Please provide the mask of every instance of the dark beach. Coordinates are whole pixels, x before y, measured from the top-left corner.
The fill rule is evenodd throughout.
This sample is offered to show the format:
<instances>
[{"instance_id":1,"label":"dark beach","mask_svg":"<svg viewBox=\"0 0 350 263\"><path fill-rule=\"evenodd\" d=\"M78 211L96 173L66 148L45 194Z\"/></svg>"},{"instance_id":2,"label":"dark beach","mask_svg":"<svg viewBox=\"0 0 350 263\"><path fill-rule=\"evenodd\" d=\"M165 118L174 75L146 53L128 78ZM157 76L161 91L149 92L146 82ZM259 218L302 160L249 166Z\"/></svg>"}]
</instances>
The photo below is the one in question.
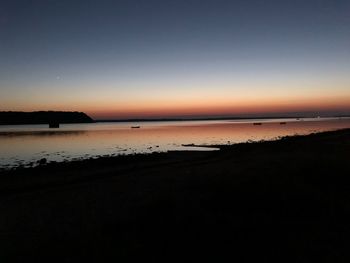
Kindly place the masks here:
<instances>
[{"instance_id":1,"label":"dark beach","mask_svg":"<svg viewBox=\"0 0 350 263\"><path fill-rule=\"evenodd\" d=\"M301 136L287 137L277 141L238 144L230 146L219 146L221 151L199 152L175 152L100 158L66 163L54 163L31 168L0 172L0 243L0 262L24 262L32 259L49 262L80 262L85 259L100 262L111 259L129 262L136 260L169 261L201 260L220 261L227 260L241 262L255 260L266 262L276 258L283 262L346 262L350 259L347 244L350 234L350 129Z\"/></svg>"}]
</instances>

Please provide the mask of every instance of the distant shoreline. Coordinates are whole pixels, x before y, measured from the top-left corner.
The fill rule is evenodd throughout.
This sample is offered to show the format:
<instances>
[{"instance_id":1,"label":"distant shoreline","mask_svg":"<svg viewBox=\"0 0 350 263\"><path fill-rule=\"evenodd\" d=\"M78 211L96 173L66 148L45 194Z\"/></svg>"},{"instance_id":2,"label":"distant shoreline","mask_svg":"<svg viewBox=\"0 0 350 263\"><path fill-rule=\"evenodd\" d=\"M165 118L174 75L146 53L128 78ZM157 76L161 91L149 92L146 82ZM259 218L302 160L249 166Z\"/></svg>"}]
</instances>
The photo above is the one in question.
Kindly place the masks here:
<instances>
[{"instance_id":1,"label":"distant shoreline","mask_svg":"<svg viewBox=\"0 0 350 263\"><path fill-rule=\"evenodd\" d=\"M293 119L318 118L322 119L327 118L350 118L350 115L341 115L337 116L284 116L278 116L270 117L266 116L250 117L224 117L202 118L154 118L146 119L139 118L133 119L96 119L95 121L96 123L107 122L162 122L183 121L208 121L213 120L211 121L220 120L256 120L277 119Z\"/></svg>"},{"instance_id":2,"label":"distant shoreline","mask_svg":"<svg viewBox=\"0 0 350 263\"><path fill-rule=\"evenodd\" d=\"M350 115L339 115L329 116L319 115L321 116L313 115L301 115L287 116L283 115L279 116L253 116L241 117L237 116L221 117L210 117L174 118L139 118L117 119L94 119L85 113L84 112L70 111L37 111L31 112L9 111L0 111L0 126L5 125L19 125L42 124L48 124L53 122L63 124L95 123L124 122L161 122L192 121L204 121L237 120L255 120L278 119L289 119L322 118L320 119L329 118L350 118Z\"/></svg>"}]
</instances>

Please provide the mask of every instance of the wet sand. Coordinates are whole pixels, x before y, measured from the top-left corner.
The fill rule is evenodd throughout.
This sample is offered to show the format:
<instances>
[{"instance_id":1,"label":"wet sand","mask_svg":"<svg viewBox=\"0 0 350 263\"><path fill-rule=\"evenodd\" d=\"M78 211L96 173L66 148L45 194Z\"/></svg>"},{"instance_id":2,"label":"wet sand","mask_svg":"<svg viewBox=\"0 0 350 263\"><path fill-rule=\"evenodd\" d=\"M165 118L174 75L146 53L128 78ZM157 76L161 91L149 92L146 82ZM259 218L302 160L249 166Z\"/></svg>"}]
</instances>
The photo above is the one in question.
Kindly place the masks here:
<instances>
[{"instance_id":1,"label":"wet sand","mask_svg":"<svg viewBox=\"0 0 350 263\"><path fill-rule=\"evenodd\" d=\"M306 136L288 137L278 141L239 144L231 146L219 146L221 151L177 152L111 157L65 163L48 164L39 167L0 172L0 262L23 262L33 259L52 262L78 262L89 259L98 262L111 259L129 262L136 260L169 261L199 260L221 261L225 260L241 262L255 260L263 262L278 259L282 262L347 262L350 258L346 243L350 235L350 129L321 133Z\"/></svg>"}]
</instances>

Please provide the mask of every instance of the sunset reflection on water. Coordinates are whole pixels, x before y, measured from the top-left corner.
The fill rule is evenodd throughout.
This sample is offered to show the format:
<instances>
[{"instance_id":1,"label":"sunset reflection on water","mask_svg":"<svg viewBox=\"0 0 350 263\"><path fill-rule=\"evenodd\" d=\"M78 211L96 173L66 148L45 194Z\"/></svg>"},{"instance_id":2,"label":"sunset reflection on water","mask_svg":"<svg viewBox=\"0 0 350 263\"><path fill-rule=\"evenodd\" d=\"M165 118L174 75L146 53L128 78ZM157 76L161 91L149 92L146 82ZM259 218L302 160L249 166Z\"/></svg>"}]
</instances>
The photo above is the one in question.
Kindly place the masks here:
<instances>
[{"instance_id":1,"label":"sunset reflection on water","mask_svg":"<svg viewBox=\"0 0 350 263\"><path fill-rule=\"evenodd\" d=\"M160 152L172 150L208 150L204 148L184 147L183 144L205 145L230 144L249 141L270 140L289 135L301 134L346 128L350 128L350 119L311 119L299 120L295 119L279 120L201 121L161 122L117 123L73 124L61 125L61 129L49 129L44 125L4 126L0 128L0 168L6 168L22 165L33 164L44 157L49 161L67 161L76 159L103 156L110 156L124 154ZM130 128L135 125L141 127L136 129ZM252 125L257 122L262 125Z\"/></svg>"}]
</instances>

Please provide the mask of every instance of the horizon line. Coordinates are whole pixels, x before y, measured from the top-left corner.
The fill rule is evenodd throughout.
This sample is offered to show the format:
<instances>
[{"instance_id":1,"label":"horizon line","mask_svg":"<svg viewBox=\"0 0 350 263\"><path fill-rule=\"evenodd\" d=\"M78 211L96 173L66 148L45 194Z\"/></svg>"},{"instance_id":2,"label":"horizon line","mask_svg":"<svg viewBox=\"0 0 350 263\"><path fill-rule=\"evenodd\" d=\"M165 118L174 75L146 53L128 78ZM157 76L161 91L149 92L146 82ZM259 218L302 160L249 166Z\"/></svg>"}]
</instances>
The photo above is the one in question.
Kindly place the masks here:
<instances>
[{"instance_id":1,"label":"horizon line","mask_svg":"<svg viewBox=\"0 0 350 263\"><path fill-rule=\"evenodd\" d=\"M201 117L179 118L136 118L116 119L92 119L96 122L141 122L164 121L197 121L203 120L201 121L212 120L241 120L264 119L292 119L315 118L350 118L350 114L345 114L343 115L326 115L328 116L322 115L307 116L303 115L285 116L284 115L276 116L258 116L240 117L236 116L224 117Z\"/></svg>"}]
</instances>

